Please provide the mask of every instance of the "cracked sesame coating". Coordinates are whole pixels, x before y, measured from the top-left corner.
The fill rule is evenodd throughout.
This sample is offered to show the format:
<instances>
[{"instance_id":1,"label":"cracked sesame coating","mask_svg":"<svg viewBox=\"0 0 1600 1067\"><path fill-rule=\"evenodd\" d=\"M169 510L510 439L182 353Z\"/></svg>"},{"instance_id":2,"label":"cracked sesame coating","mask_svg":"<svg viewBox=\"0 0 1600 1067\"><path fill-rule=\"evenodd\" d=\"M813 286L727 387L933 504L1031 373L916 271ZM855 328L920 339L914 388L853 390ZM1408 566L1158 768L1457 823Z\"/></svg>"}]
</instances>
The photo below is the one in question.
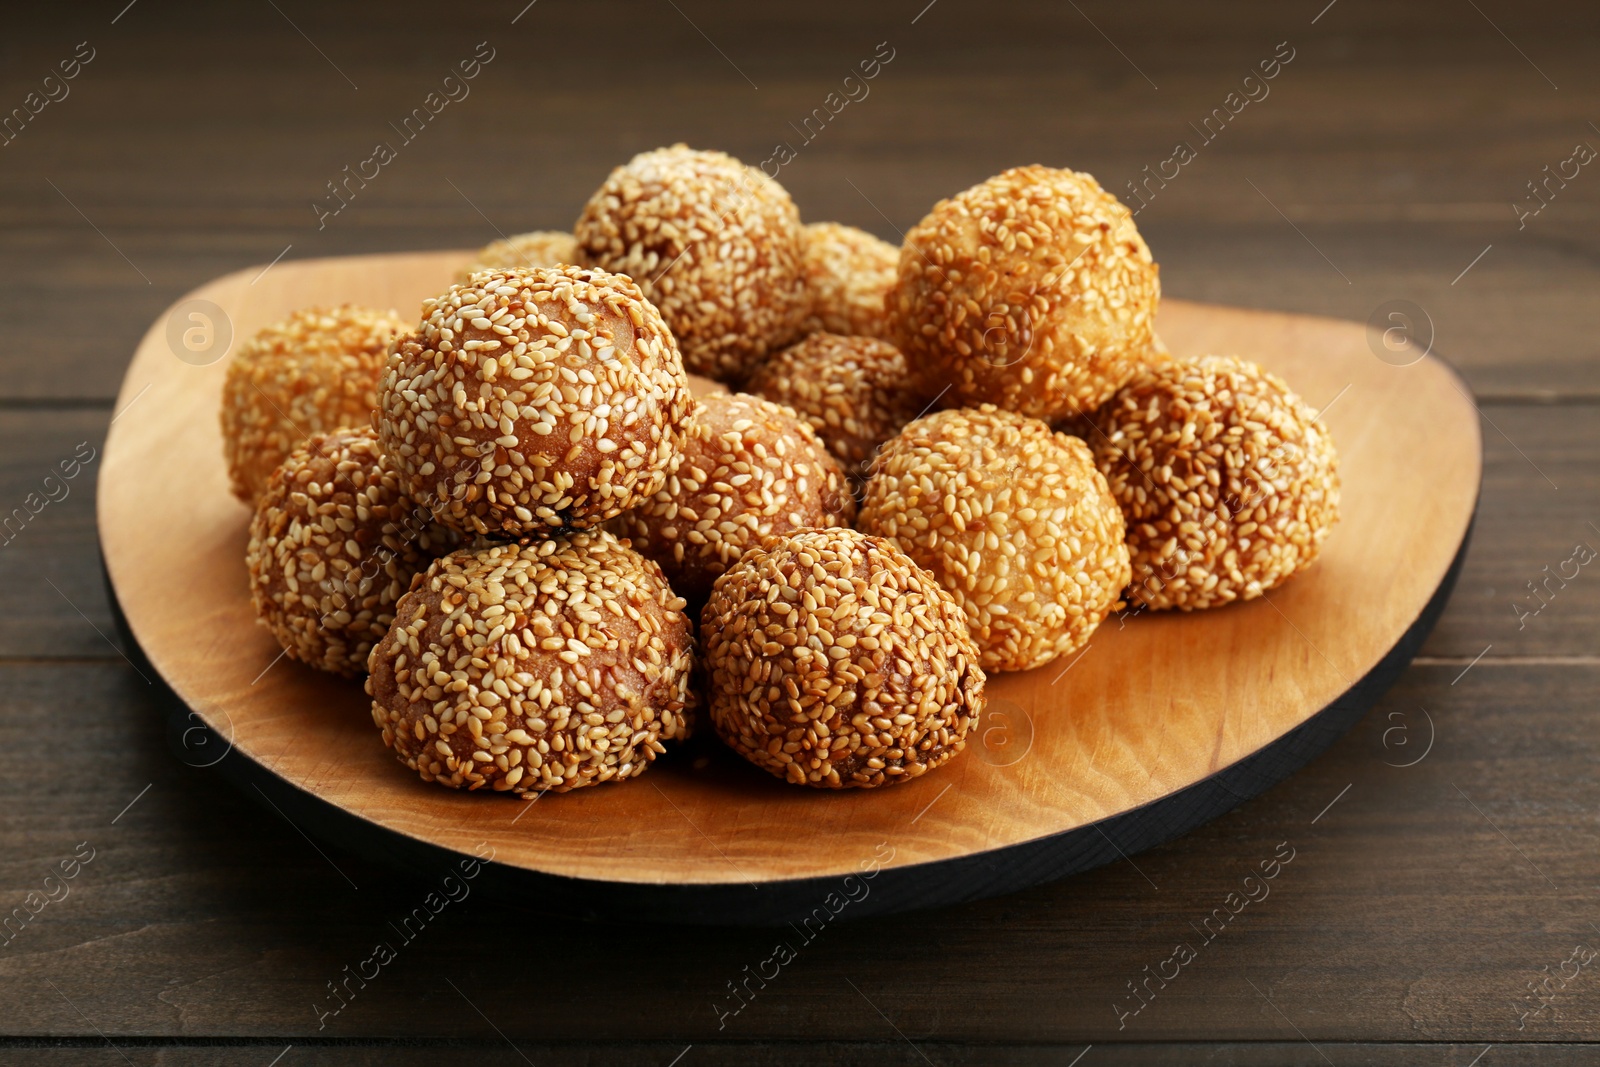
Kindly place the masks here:
<instances>
[{"instance_id":1,"label":"cracked sesame coating","mask_svg":"<svg viewBox=\"0 0 1600 1067\"><path fill-rule=\"evenodd\" d=\"M586 205L574 231L583 263L632 276L660 312L676 337L688 371L723 380L736 380L754 361L794 339L810 306L802 267L803 243L798 211L784 188L760 171L720 152L697 151L680 144L640 154L613 172Z\"/></svg>"},{"instance_id":2,"label":"cracked sesame coating","mask_svg":"<svg viewBox=\"0 0 1600 1067\"><path fill-rule=\"evenodd\" d=\"M413 496L444 522L469 533L515 537L542 536L558 529L588 529L638 504L659 489L680 449L693 402L677 346L656 310L627 277L567 266L490 271L423 303L420 330L396 346L380 384L379 428L382 444Z\"/></svg>"},{"instance_id":3,"label":"cracked sesame coating","mask_svg":"<svg viewBox=\"0 0 1600 1067\"><path fill-rule=\"evenodd\" d=\"M454 788L506 791L525 796L545 791L559 792L642 774L664 749L663 742L688 736L697 699L692 687L693 626L658 567L604 531L591 530L520 545L501 544L458 551L435 562L398 604L395 624L371 654L367 687L374 721L399 760L429 781Z\"/></svg>"},{"instance_id":4,"label":"cracked sesame coating","mask_svg":"<svg viewBox=\"0 0 1600 1067\"><path fill-rule=\"evenodd\" d=\"M378 384L391 340L408 328L394 312L344 305L295 311L283 322L266 327L243 344L226 369L221 412L224 448L233 494L252 505L265 489L273 472L307 436L343 428L370 425Z\"/></svg>"},{"instance_id":5,"label":"cracked sesame coating","mask_svg":"<svg viewBox=\"0 0 1600 1067\"><path fill-rule=\"evenodd\" d=\"M618 519L615 529L643 553L659 563L675 590L696 604L704 602L714 580L765 537L810 527L847 526L854 514L854 500L839 465L804 420L789 408L746 394L719 394L700 398L698 411L691 417L681 459L652 499Z\"/></svg>"},{"instance_id":6,"label":"cracked sesame coating","mask_svg":"<svg viewBox=\"0 0 1600 1067\"><path fill-rule=\"evenodd\" d=\"M1159 293L1158 269L1126 208L1086 174L1037 166L1011 169L939 204L907 234L888 304L889 338L906 354L923 396L947 407L973 406L984 401L1048 421L1098 406L1131 377L1149 349Z\"/></svg>"},{"instance_id":7,"label":"cracked sesame coating","mask_svg":"<svg viewBox=\"0 0 1600 1067\"><path fill-rule=\"evenodd\" d=\"M1089 445L1126 517L1133 572L1128 601L1151 608L1199 609L1257 597L1311 565L1338 516L1339 490L1336 454L1330 433L1314 411L1281 380L1252 363L1232 357L1206 356L1194 361L1172 359L1154 364L1094 413Z\"/></svg>"},{"instance_id":8,"label":"cracked sesame coating","mask_svg":"<svg viewBox=\"0 0 1600 1067\"><path fill-rule=\"evenodd\" d=\"M457 533L432 522L430 516L401 493L398 477L381 455L375 432L369 428L315 435L297 448L273 475L255 510L246 555L253 604L259 618L290 657L317 668L350 677L364 673L371 648L389 630L397 601L409 589L413 576L458 543Z\"/></svg>"},{"instance_id":9,"label":"cracked sesame coating","mask_svg":"<svg viewBox=\"0 0 1600 1067\"><path fill-rule=\"evenodd\" d=\"M825 331L838 334L883 337L888 327L884 300L895 280L901 250L865 231L837 223L827 222L805 225L803 268L813 310L801 328L803 334Z\"/></svg>"},{"instance_id":10,"label":"cracked sesame coating","mask_svg":"<svg viewBox=\"0 0 1600 1067\"><path fill-rule=\"evenodd\" d=\"M891 541L839 528L801 531L765 542L719 579L702 614L701 632L710 679L709 713L719 737L752 763L792 783L824 788L878 787L920 776L958 755L985 705L985 677L959 605Z\"/></svg>"},{"instance_id":11,"label":"cracked sesame coating","mask_svg":"<svg viewBox=\"0 0 1600 1067\"><path fill-rule=\"evenodd\" d=\"M456 279L459 284L469 282L472 274L488 270L507 268L554 267L574 263L577 257L576 242L571 233L555 231L534 231L515 235L489 243L477 252L472 263L458 273Z\"/></svg>"},{"instance_id":12,"label":"cracked sesame coating","mask_svg":"<svg viewBox=\"0 0 1600 1067\"><path fill-rule=\"evenodd\" d=\"M896 541L918 564L932 573L963 607L985 670L1029 670L1083 647L1102 620L1117 604L1131 573L1123 517L1083 441L1052 431L1044 422L987 406L944 411L914 421L883 448L864 497L859 528Z\"/></svg>"},{"instance_id":13,"label":"cracked sesame coating","mask_svg":"<svg viewBox=\"0 0 1600 1067\"><path fill-rule=\"evenodd\" d=\"M866 479L877 448L921 412L921 405L908 387L906 360L895 346L875 338L815 332L797 344L767 358L745 383L746 390L790 407L807 420L852 479Z\"/></svg>"}]
</instances>

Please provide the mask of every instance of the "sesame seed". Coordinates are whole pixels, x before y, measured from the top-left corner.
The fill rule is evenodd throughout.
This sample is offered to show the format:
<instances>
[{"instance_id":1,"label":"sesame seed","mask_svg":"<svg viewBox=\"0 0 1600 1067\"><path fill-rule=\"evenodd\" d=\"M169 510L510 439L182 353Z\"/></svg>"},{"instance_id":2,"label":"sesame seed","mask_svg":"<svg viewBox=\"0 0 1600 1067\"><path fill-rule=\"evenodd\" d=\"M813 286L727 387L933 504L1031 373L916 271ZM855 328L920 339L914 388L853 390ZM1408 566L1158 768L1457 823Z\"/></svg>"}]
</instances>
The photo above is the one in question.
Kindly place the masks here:
<instances>
[{"instance_id":1,"label":"sesame seed","mask_svg":"<svg viewBox=\"0 0 1600 1067\"><path fill-rule=\"evenodd\" d=\"M895 541L918 565L929 571L963 608L986 670L1027 670L1082 648L1101 621L1116 607L1130 574L1122 513L1083 441L1053 431L1043 421L986 406L940 412L914 420L883 447L863 499L859 528Z\"/></svg>"},{"instance_id":2,"label":"sesame seed","mask_svg":"<svg viewBox=\"0 0 1600 1067\"><path fill-rule=\"evenodd\" d=\"M575 228L580 262L637 279L670 328L690 372L731 379L739 376L747 365L796 338L810 305L802 266L803 244L799 214L787 191L761 171L720 152L696 151L681 144L640 154L613 172L589 200Z\"/></svg>"},{"instance_id":3,"label":"sesame seed","mask_svg":"<svg viewBox=\"0 0 1600 1067\"><path fill-rule=\"evenodd\" d=\"M888 327L884 301L895 280L901 249L859 229L830 221L805 226L803 268L813 311L802 326L802 334L822 332L855 336L884 337Z\"/></svg>"},{"instance_id":4,"label":"sesame seed","mask_svg":"<svg viewBox=\"0 0 1600 1067\"><path fill-rule=\"evenodd\" d=\"M291 658L326 671L354 677L365 670L370 649L389 631L398 601L416 575L437 556L456 547L457 533L438 524L401 491L398 474L380 452L376 432L368 428L315 435L294 450L268 481L252 519L246 557L253 605L258 617ZM359 500L361 519L335 517L338 512L354 513Z\"/></svg>"},{"instance_id":5,"label":"sesame seed","mask_svg":"<svg viewBox=\"0 0 1600 1067\"><path fill-rule=\"evenodd\" d=\"M699 698L693 688L693 626L658 567L603 530L562 535L524 545L492 544L458 551L435 561L397 605L397 623L371 653L368 687L375 722L398 759L428 781L453 788L527 794L564 791L642 774L670 741L689 736Z\"/></svg>"},{"instance_id":6,"label":"sesame seed","mask_svg":"<svg viewBox=\"0 0 1600 1067\"><path fill-rule=\"evenodd\" d=\"M424 304L418 333L396 345L379 386L378 432L412 496L446 523L468 534L508 537L542 536L561 530L593 528L657 492L682 445L685 423L694 405L677 347L660 315L630 279L599 270L566 266L488 269ZM597 420L592 411L599 405L627 405L630 420ZM588 338L600 338L609 358L600 360ZM507 352L495 331L504 329L515 348Z\"/></svg>"},{"instance_id":7,"label":"sesame seed","mask_svg":"<svg viewBox=\"0 0 1600 1067\"><path fill-rule=\"evenodd\" d=\"M1330 433L1314 411L1281 380L1252 363L1232 357L1205 356L1195 360L1159 359L1091 415L1075 422L1127 518L1133 577L1127 600L1143 608L1195 610L1255 598L1311 565L1339 514L1337 457Z\"/></svg>"},{"instance_id":8,"label":"sesame seed","mask_svg":"<svg viewBox=\"0 0 1600 1067\"><path fill-rule=\"evenodd\" d=\"M714 580L766 537L805 527L846 526L854 514L854 501L840 467L807 424L792 409L744 393L703 397L690 421L681 459L653 498L617 519L614 529L662 566L674 588L692 603L703 603Z\"/></svg>"},{"instance_id":9,"label":"sesame seed","mask_svg":"<svg viewBox=\"0 0 1600 1067\"><path fill-rule=\"evenodd\" d=\"M377 386L391 342L407 329L397 314L351 305L298 310L282 322L266 327L243 343L227 367L221 412L224 448L232 491L240 500L253 505L265 490L272 473L308 435L369 424L377 401Z\"/></svg>"},{"instance_id":10,"label":"sesame seed","mask_svg":"<svg viewBox=\"0 0 1600 1067\"><path fill-rule=\"evenodd\" d=\"M918 413L922 405L908 388L908 369L903 355L892 344L871 338L819 332L772 356L757 367L744 385L748 391L789 406L807 420L855 483L865 484L879 446Z\"/></svg>"},{"instance_id":11,"label":"sesame seed","mask_svg":"<svg viewBox=\"0 0 1600 1067\"><path fill-rule=\"evenodd\" d=\"M891 541L843 528L803 530L767 539L718 579L702 615L701 634L710 681L709 715L720 738L749 761L788 782L820 788L873 788L918 777L958 755L984 706L984 674L959 605Z\"/></svg>"},{"instance_id":12,"label":"sesame seed","mask_svg":"<svg viewBox=\"0 0 1600 1067\"><path fill-rule=\"evenodd\" d=\"M894 286L887 299L888 338L903 351L915 375L920 395L950 408L987 403L1050 421L1097 406L1127 381L1150 353L1159 288L1158 270L1127 209L1087 174L1036 166L1010 169L934 206L933 211L907 233Z\"/></svg>"}]
</instances>

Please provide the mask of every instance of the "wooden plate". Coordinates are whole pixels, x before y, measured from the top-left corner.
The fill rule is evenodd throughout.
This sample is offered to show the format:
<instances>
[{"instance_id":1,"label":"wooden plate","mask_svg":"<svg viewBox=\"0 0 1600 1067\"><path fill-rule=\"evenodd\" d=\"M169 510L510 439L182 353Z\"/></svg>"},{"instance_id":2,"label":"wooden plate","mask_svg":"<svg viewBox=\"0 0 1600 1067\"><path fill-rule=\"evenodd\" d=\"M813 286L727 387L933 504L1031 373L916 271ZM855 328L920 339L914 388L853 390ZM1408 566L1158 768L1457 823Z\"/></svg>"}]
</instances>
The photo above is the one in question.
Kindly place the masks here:
<instances>
[{"instance_id":1,"label":"wooden plate","mask_svg":"<svg viewBox=\"0 0 1600 1067\"><path fill-rule=\"evenodd\" d=\"M1236 353L1268 366L1324 412L1342 458L1343 516L1317 566L1266 598L1209 612L1109 619L1078 658L991 680L991 710L962 757L927 777L890 789L833 793L789 787L706 740L669 755L639 779L523 803L501 795L457 793L421 782L382 746L360 687L290 663L252 616L243 561L248 513L227 491L217 414L227 346L301 306L349 301L414 312L423 297L442 290L468 255L442 252L291 262L223 277L198 289L149 329L128 370L107 441L99 483L99 524L106 569L128 633L171 691L179 749L191 763L217 764L307 833L430 871L464 853L491 857L489 884L593 916L716 922L779 922L824 909L856 916L993 895L1094 866L1170 838L1260 792L1310 759L1352 724L1409 661L1443 606L1467 540L1481 476L1481 452L1476 408L1452 370L1430 356L1403 367L1376 357L1360 324L1166 301L1159 330L1175 354Z\"/></svg>"}]
</instances>

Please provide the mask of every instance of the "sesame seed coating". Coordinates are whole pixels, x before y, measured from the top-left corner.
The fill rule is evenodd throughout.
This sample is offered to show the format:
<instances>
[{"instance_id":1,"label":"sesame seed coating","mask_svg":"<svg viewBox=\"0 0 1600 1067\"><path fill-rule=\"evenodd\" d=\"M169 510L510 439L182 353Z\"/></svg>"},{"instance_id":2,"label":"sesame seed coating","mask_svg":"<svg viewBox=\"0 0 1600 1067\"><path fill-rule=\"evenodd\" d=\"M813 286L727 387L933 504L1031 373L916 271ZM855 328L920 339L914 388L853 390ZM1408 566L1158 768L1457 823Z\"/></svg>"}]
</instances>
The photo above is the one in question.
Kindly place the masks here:
<instances>
[{"instance_id":1,"label":"sesame seed coating","mask_svg":"<svg viewBox=\"0 0 1600 1067\"><path fill-rule=\"evenodd\" d=\"M845 528L801 531L771 540L748 553L718 581L702 614L701 631L710 681L709 715L722 741L756 765L792 783L824 788L876 787L917 777L958 755L985 705L985 677L959 605L892 542Z\"/></svg>"},{"instance_id":2,"label":"sesame seed coating","mask_svg":"<svg viewBox=\"0 0 1600 1067\"><path fill-rule=\"evenodd\" d=\"M242 344L226 370L221 411L224 448L232 491L241 500L252 505L265 489L272 473L307 436L346 427L369 425L376 402L376 388L391 340L406 330L406 324L394 312L344 305L332 308L311 308L293 312L285 321L266 327Z\"/></svg>"},{"instance_id":3,"label":"sesame seed coating","mask_svg":"<svg viewBox=\"0 0 1600 1067\"><path fill-rule=\"evenodd\" d=\"M953 408L986 402L1048 421L1097 406L1132 376L1150 346L1159 289L1158 269L1126 208L1086 174L1037 166L1011 169L938 204L907 236L888 303L889 338L906 354L923 396Z\"/></svg>"},{"instance_id":4,"label":"sesame seed coating","mask_svg":"<svg viewBox=\"0 0 1600 1067\"><path fill-rule=\"evenodd\" d=\"M587 529L640 503L659 489L682 444L685 422L694 404L675 341L658 313L629 278L596 270L569 266L488 271L423 304L420 331L396 346L380 384L379 430L383 447L406 481L407 491L442 521L466 532L518 537L541 536L559 528Z\"/></svg>"},{"instance_id":5,"label":"sesame seed coating","mask_svg":"<svg viewBox=\"0 0 1600 1067\"><path fill-rule=\"evenodd\" d=\"M473 274L488 270L507 268L554 267L576 262L577 254L575 237L570 233L555 231L534 231L515 235L487 244L476 253L474 262L459 272L456 278L457 283L467 283Z\"/></svg>"},{"instance_id":6,"label":"sesame seed coating","mask_svg":"<svg viewBox=\"0 0 1600 1067\"><path fill-rule=\"evenodd\" d=\"M435 562L398 604L395 625L371 653L367 693L373 698L372 717L399 760L429 781L460 789L489 789L522 795L571 789L641 775L669 741L689 735L697 698L691 687L694 627L657 567L605 531L591 530L520 545L502 544L458 551Z\"/></svg>"},{"instance_id":7,"label":"sesame seed coating","mask_svg":"<svg viewBox=\"0 0 1600 1067\"><path fill-rule=\"evenodd\" d=\"M746 390L790 407L806 419L852 478L866 478L877 448L920 412L921 405L908 387L906 360L895 346L875 338L817 332L762 362L745 383Z\"/></svg>"},{"instance_id":8,"label":"sesame seed coating","mask_svg":"<svg viewBox=\"0 0 1600 1067\"><path fill-rule=\"evenodd\" d=\"M963 608L986 670L1028 670L1081 648L1115 605L1130 576L1123 517L1083 441L1054 432L1042 421L987 406L946 411L915 420L883 448L864 497L859 528L894 540L921 566L929 571Z\"/></svg>"},{"instance_id":9,"label":"sesame seed coating","mask_svg":"<svg viewBox=\"0 0 1600 1067\"><path fill-rule=\"evenodd\" d=\"M618 520L615 529L645 555L659 562L675 590L694 603L704 602L714 580L766 537L803 528L847 526L854 514L854 500L839 465L804 420L789 408L746 394L722 394L702 397L697 412L691 417L681 459L654 496Z\"/></svg>"},{"instance_id":10,"label":"sesame seed coating","mask_svg":"<svg viewBox=\"0 0 1600 1067\"><path fill-rule=\"evenodd\" d=\"M720 152L697 151L680 144L640 154L612 173L587 204L574 230L582 263L632 276L659 310L676 337L688 371L720 379L737 379L749 364L795 338L808 309L798 211L784 188L760 171Z\"/></svg>"},{"instance_id":11,"label":"sesame seed coating","mask_svg":"<svg viewBox=\"0 0 1600 1067\"><path fill-rule=\"evenodd\" d=\"M827 222L805 225L803 268L813 310L802 326L802 334L824 331L838 334L883 337L887 330L885 299L896 278L900 249L865 231L837 223Z\"/></svg>"},{"instance_id":12,"label":"sesame seed coating","mask_svg":"<svg viewBox=\"0 0 1600 1067\"><path fill-rule=\"evenodd\" d=\"M291 657L318 669L353 677L365 671L370 648L390 629L397 601L409 588L413 577L459 541L455 532L438 525L401 492L398 476L380 453L375 430L364 428L316 435L300 445L273 475L255 510L246 555L253 604L259 619Z\"/></svg>"},{"instance_id":13,"label":"sesame seed coating","mask_svg":"<svg viewBox=\"0 0 1600 1067\"><path fill-rule=\"evenodd\" d=\"M1194 361L1171 359L1151 365L1095 413L1088 443L1127 519L1133 574L1128 601L1152 608L1196 609L1255 598L1312 564L1338 515L1339 484L1333 439L1317 414L1280 379L1250 362L1231 357L1206 356Z\"/></svg>"}]
</instances>

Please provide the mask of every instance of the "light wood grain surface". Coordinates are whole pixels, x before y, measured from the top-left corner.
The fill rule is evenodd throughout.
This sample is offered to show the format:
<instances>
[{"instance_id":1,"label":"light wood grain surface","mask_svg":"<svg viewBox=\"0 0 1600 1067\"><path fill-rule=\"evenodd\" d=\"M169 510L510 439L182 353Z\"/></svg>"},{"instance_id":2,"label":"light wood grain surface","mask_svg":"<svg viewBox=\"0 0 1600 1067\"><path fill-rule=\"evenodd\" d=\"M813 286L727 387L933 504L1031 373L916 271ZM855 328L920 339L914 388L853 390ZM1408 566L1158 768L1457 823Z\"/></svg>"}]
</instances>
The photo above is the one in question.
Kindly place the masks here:
<instances>
[{"instance_id":1,"label":"light wood grain surface","mask_svg":"<svg viewBox=\"0 0 1600 1067\"><path fill-rule=\"evenodd\" d=\"M1596 934L1596 651L1600 587L1588 567L1522 625L1512 606L1581 542L1600 548L1600 369L1593 325L1600 308L1600 183L1588 166L1520 230L1511 205L1600 121L1593 6L1573 3L1021 4L752 5L633 1L616 10L554 0L464 10L292 4L223 7L121 1L8 11L0 100L11 109L84 40L97 56L0 154L0 329L0 504L17 507L83 442L99 449L130 356L161 311L204 281L275 259L469 247L519 229L568 225L606 170L635 151L682 139L759 161L881 40L897 58L781 175L808 219L838 218L894 240L937 199L1017 162L1075 165L1122 191L1285 39L1297 58L1139 217L1171 297L1364 321L1387 299L1418 302L1480 401L1484 503L1459 588L1420 662L1350 735L1296 777L1207 827L1137 859L1005 899L829 930L721 1030L712 1003L773 948L759 933L600 928L469 898L320 1029L311 1004L431 888L338 854L324 858L277 814L175 758L145 684L119 655L98 567L92 463L0 551L0 903L15 907L84 840L99 850L64 900L48 905L0 955L0 1060L22 1063L401 1062L577 1063L1050 1062L1167 1062L1468 1064L1588 1062L1600 1037L1600 979L1587 967L1518 1026L1530 990ZM499 50L472 89L322 231L309 204L485 38ZM1120 1029L1112 1003L1284 840L1299 851L1268 900L1248 907L1160 997ZM545 994L509 933L533 925L560 992ZM625 27L628 47L595 56L600 25Z\"/></svg>"},{"instance_id":2,"label":"light wood grain surface","mask_svg":"<svg viewBox=\"0 0 1600 1067\"><path fill-rule=\"evenodd\" d=\"M191 326L185 310L210 301L244 337L298 307L351 302L410 311L448 285L467 252L302 261L228 276L186 295L151 327L128 369L99 471L100 542L119 603L144 654L180 697L238 752L291 783L387 829L470 855L484 845L503 863L567 877L665 884L741 883L850 874L867 862L896 867L956 858L1066 832L1154 802L1213 775L1299 726L1351 688L1397 644L1434 595L1467 534L1480 483L1478 414L1453 372L1431 357L1398 367L1375 357L1363 326L1169 301L1160 311L1158 329L1175 355L1237 354L1264 364L1321 409L1340 454L1341 520L1312 569L1255 602L1199 613L1164 612L1113 618L1079 655L1032 670L992 675L987 692L997 714L983 721L967 755L942 772L891 790L822 793L787 786L715 747L703 759L667 758L641 780L541 799L537 811L505 796L447 791L421 782L380 745L361 686L286 661L251 609L242 562L250 512L228 493L217 412L228 359L197 366L175 355L169 323Z\"/></svg>"}]
</instances>

